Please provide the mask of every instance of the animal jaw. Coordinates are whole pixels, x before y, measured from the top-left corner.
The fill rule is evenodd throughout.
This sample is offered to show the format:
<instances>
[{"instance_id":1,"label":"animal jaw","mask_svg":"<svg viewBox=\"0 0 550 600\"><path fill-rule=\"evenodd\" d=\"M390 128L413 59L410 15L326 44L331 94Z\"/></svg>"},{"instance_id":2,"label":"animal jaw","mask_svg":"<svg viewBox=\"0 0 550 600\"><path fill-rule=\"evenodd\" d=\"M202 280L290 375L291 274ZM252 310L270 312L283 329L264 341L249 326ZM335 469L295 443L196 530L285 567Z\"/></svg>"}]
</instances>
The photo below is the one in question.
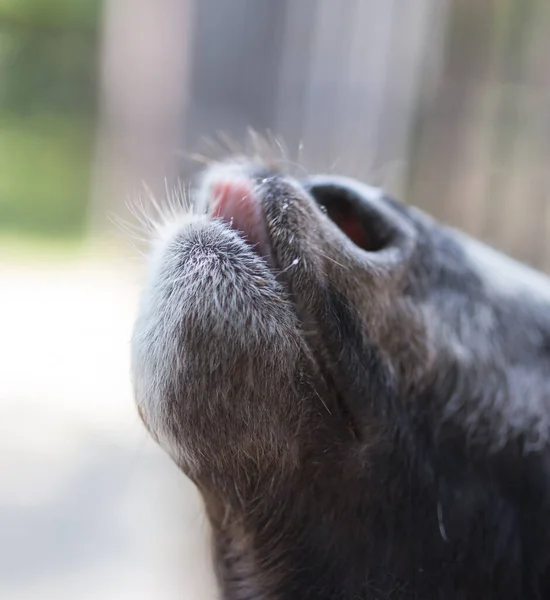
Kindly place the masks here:
<instances>
[{"instance_id":1,"label":"animal jaw","mask_svg":"<svg viewBox=\"0 0 550 600\"><path fill-rule=\"evenodd\" d=\"M426 216L353 179L326 175L298 180L280 172L275 165L239 157L208 166L199 185L193 218L174 214L154 245L132 345L134 395L146 428L201 491L212 528L220 588L225 599L538 598L550 593L550 556L548 451L550 380L550 282Z\"/></svg>"}]
</instances>

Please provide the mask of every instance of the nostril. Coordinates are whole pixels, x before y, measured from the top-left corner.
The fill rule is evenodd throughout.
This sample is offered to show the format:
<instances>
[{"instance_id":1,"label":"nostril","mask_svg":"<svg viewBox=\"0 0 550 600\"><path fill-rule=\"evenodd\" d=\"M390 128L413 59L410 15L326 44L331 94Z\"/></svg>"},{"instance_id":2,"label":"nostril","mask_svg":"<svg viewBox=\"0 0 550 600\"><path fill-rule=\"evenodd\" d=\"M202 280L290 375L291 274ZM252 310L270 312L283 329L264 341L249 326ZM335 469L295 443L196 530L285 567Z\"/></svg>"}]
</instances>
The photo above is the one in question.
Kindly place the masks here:
<instances>
[{"instance_id":1,"label":"nostril","mask_svg":"<svg viewBox=\"0 0 550 600\"><path fill-rule=\"evenodd\" d=\"M388 217L374 206L348 188L332 184L314 184L306 187L315 200L325 211L328 216L353 243L362 249L369 252L377 252L386 248L395 242L398 232Z\"/></svg>"},{"instance_id":2,"label":"nostril","mask_svg":"<svg viewBox=\"0 0 550 600\"><path fill-rule=\"evenodd\" d=\"M386 230L372 219L366 223L354 209L350 204L329 202L326 204L322 204L325 208L328 215L331 219L347 236L352 241L362 249L371 252L375 252L381 250L391 242L391 238Z\"/></svg>"}]
</instances>

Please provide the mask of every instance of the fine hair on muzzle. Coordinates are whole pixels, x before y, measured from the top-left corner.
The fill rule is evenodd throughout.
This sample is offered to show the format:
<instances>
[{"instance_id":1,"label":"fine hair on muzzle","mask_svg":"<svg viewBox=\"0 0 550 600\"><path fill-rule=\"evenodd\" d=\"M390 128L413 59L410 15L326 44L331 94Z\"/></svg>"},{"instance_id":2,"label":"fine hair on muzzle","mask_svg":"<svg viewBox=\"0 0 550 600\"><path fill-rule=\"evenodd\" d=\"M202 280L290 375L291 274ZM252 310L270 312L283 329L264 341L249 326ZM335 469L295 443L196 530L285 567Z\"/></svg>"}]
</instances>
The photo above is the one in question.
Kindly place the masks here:
<instances>
[{"instance_id":1,"label":"fine hair on muzzle","mask_svg":"<svg viewBox=\"0 0 550 600\"><path fill-rule=\"evenodd\" d=\"M242 154L210 163L195 183L189 208L174 203L153 232L146 278L132 340L132 374L136 405L146 428L201 493L211 529L214 564L223 600L377 600L382 599L501 600L550 598L550 281L544 276L358 180L334 175L290 176L276 162Z\"/></svg>"}]
</instances>

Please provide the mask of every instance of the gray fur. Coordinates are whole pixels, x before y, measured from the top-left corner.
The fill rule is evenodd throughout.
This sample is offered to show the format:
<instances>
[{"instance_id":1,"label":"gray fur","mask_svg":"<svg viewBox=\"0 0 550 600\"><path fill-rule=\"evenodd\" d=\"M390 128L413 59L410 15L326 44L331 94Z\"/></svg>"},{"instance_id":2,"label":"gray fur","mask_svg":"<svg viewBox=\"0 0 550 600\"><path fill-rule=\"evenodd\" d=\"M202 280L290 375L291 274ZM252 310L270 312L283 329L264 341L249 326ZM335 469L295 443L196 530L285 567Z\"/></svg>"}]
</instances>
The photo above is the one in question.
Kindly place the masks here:
<instances>
[{"instance_id":1,"label":"gray fur","mask_svg":"<svg viewBox=\"0 0 550 600\"><path fill-rule=\"evenodd\" d=\"M201 491L213 531L214 548L221 592L226 600L425 598L541 598L550 593L550 498L548 450L550 431L550 282L418 212L355 180L324 176L298 181L257 160L238 158L208 167L197 192L200 217L178 218L165 229L154 246L132 345L133 377L137 406L148 430ZM253 249L237 231L207 216L214 182L230 177L250 180L262 211L269 242ZM360 248L349 239L320 205L329 202L355 209L373 249Z\"/></svg>"}]
</instances>

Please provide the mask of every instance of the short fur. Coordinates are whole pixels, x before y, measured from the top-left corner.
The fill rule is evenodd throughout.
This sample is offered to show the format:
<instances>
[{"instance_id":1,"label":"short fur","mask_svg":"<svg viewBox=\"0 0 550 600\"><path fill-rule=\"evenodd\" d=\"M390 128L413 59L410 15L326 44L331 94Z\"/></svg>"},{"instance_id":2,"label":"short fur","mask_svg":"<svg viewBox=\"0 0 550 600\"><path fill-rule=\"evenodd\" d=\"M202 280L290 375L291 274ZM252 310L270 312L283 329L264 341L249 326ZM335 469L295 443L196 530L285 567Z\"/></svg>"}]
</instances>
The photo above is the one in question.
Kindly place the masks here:
<instances>
[{"instance_id":1,"label":"short fur","mask_svg":"<svg viewBox=\"0 0 550 600\"><path fill-rule=\"evenodd\" d=\"M535 599L550 598L550 281L520 266L487 250L458 233L354 180L329 176L298 181L256 161L234 159L208 167L198 194L206 214L215 181L235 175L250 180L261 207L269 241L267 248L253 249L237 231L208 215L174 219L152 250L149 274L133 339L133 375L137 406L149 431L201 491L211 526L220 589L224 600ZM329 216L334 208L348 210L360 222L369 244L366 250L355 245Z\"/></svg>"}]
</instances>

